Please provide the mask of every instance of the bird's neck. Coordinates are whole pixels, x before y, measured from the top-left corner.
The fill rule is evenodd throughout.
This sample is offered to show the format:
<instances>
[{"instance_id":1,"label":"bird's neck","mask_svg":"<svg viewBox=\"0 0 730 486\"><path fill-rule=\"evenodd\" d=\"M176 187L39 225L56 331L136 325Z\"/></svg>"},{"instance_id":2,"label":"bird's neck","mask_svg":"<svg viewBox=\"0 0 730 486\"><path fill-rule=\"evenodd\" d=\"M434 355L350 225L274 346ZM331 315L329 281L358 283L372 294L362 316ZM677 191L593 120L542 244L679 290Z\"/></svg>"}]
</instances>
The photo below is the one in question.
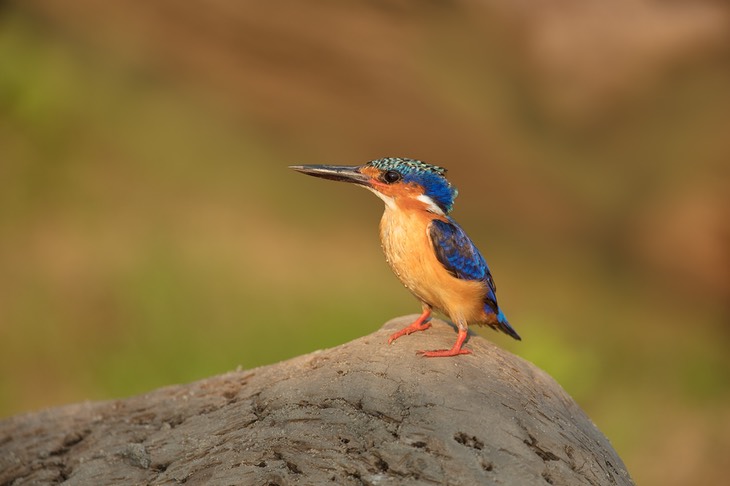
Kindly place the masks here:
<instances>
[{"instance_id":1,"label":"bird's neck","mask_svg":"<svg viewBox=\"0 0 730 486\"><path fill-rule=\"evenodd\" d=\"M384 216L389 213L389 217L414 218L440 219L447 220L445 213L427 196L422 195L414 198L393 198L386 202Z\"/></svg>"},{"instance_id":2,"label":"bird's neck","mask_svg":"<svg viewBox=\"0 0 730 486\"><path fill-rule=\"evenodd\" d=\"M395 203L390 205L386 204L384 212L381 219L381 237L387 237L387 235L395 234L406 235L410 234L424 232L426 227L435 219L445 221L449 220L443 213L439 214L433 212L423 203L419 201L415 203L410 202L403 204L396 200Z\"/></svg>"}]
</instances>

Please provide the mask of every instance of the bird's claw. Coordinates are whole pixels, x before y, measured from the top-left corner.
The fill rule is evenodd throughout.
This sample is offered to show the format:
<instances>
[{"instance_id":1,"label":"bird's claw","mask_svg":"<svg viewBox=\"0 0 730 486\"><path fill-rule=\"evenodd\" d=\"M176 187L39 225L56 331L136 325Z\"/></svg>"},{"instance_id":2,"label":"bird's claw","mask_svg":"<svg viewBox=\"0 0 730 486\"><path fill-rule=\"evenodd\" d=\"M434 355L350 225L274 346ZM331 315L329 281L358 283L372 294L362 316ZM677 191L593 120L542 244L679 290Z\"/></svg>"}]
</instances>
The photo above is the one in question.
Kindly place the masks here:
<instances>
[{"instance_id":1,"label":"bird's claw","mask_svg":"<svg viewBox=\"0 0 730 486\"><path fill-rule=\"evenodd\" d=\"M391 335L388 340L388 344L390 344L399 338L405 335L409 335L415 332L422 331L429 329L432 325L428 322L424 323L420 323L417 321L412 324L406 327Z\"/></svg>"},{"instance_id":2,"label":"bird's claw","mask_svg":"<svg viewBox=\"0 0 730 486\"><path fill-rule=\"evenodd\" d=\"M468 349L451 349L446 349L426 351L422 350L417 351L417 354L426 357L448 357L469 354L473 352Z\"/></svg>"}]
</instances>

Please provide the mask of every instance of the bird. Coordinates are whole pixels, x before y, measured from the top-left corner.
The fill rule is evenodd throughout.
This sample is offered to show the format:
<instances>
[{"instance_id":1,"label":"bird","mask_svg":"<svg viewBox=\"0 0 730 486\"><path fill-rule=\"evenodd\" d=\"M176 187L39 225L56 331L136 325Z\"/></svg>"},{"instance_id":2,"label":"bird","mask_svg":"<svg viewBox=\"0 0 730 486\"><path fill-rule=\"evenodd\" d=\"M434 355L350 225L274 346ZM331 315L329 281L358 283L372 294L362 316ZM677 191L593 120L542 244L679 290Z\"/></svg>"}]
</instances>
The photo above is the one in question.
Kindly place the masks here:
<instances>
[{"instance_id":1,"label":"bird","mask_svg":"<svg viewBox=\"0 0 730 486\"><path fill-rule=\"evenodd\" d=\"M293 165L288 168L310 176L355 184L371 191L385 203L385 209L380 222L380 241L388 264L404 286L421 302L422 312L415 322L389 336L389 344L404 336L430 328L432 312L437 311L448 316L458 331L456 342L448 349L417 351L421 355L427 357L448 357L470 354L471 350L463 347L468 335L468 325L486 325L503 332L517 340L522 339L510 324L497 302L495 283L485 259L465 232L450 215L458 192L447 179L445 168L414 159L398 157L386 157L373 160L358 166L316 165Z\"/></svg>"}]
</instances>

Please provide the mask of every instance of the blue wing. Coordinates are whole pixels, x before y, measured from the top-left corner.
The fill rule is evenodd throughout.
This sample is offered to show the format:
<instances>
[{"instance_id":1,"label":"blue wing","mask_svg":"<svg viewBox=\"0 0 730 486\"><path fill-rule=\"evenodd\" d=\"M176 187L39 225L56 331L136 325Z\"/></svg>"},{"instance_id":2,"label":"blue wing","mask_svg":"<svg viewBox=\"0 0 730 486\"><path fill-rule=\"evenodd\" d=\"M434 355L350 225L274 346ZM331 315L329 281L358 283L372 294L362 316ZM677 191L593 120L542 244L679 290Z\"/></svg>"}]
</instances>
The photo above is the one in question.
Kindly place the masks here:
<instances>
[{"instance_id":1,"label":"blue wing","mask_svg":"<svg viewBox=\"0 0 730 486\"><path fill-rule=\"evenodd\" d=\"M485 312L496 314L496 320L487 324L506 333L515 339L522 340L509 323L497 303L496 296L496 288L489 269L484 258L463 230L451 219L447 222L435 219L429 224L428 231L437 258L447 271L457 278L467 280L479 280L487 283L487 293L484 297Z\"/></svg>"},{"instance_id":2,"label":"blue wing","mask_svg":"<svg viewBox=\"0 0 730 486\"><path fill-rule=\"evenodd\" d=\"M496 307L496 287L486 262L482 255L463 230L454 221L446 222L434 219L430 224L428 229L432 244L438 260L453 276L466 280L480 280L486 282L489 287L489 294L485 297L494 302Z\"/></svg>"}]
</instances>

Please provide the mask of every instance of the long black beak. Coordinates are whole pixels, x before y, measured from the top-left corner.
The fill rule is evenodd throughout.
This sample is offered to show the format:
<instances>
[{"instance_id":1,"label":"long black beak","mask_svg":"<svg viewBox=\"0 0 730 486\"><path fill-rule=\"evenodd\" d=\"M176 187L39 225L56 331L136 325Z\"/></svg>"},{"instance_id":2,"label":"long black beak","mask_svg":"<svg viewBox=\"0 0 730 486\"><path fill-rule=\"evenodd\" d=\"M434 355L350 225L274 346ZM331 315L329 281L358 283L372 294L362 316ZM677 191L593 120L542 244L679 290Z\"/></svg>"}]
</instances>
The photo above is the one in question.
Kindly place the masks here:
<instances>
[{"instance_id":1,"label":"long black beak","mask_svg":"<svg viewBox=\"0 0 730 486\"><path fill-rule=\"evenodd\" d=\"M341 166L319 165L300 165L298 166L289 166L289 168L301 173L316 177L337 181L347 182L362 185L368 185L369 177L363 174L358 171L359 166Z\"/></svg>"}]
</instances>

